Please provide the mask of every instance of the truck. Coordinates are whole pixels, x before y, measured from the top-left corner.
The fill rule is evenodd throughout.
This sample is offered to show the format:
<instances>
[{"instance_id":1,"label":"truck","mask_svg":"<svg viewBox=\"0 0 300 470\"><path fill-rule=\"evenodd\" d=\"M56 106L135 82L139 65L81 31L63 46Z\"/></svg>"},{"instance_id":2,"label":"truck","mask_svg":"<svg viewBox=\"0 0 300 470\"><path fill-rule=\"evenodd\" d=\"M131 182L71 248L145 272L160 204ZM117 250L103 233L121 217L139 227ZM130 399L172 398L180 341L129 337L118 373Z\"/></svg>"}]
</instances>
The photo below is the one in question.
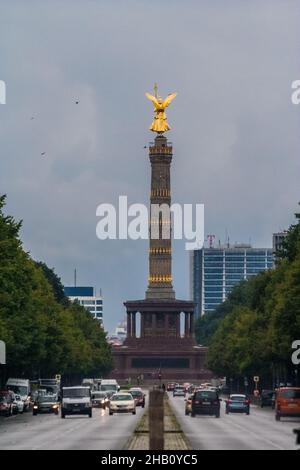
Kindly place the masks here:
<instances>
[{"instance_id":1,"label":"truck","mask_svg":"<svg viewBox=\"0 0 300 470\"><path fill-rule=\"evenodd\" d=\"M120 387L115 379L102 379L99 387L99 391L103 391L108 393L109 396L111 396L115 393L117 393L120 389Z\"/></svg>"},{"instance_id":2,"label":"truck","mask_svg":"<svg viewBox=\"0 0 300 470\"><path fill-rule=\"evenodd\" d=\"M31 390L30 383L29 379L13 378L9 378L6 383L6 388L11 391L20 396L21 399L24 403L24 411L27 411L29 409L30 403Z\"/></svg>"},{"instance_id":3,"label":"truck","mask_svg":"<svg viewBox=\"0 0 300 470\"><path fill-rule=\"evenodd\" d=\"M84 378L82 381L81 385L83 386L90 387L91 390L94 390L94 379L92 378Z\"/></svg>"},{"instance_id":4,"label":"truck","mask_svg":"<svg viewBox=\"0 0 300 470\"><path fill-rule=\"evenodd\" d=\"M61 418L65 419L64 418L68 415L80 414L87 415L91 418L92 416L92 405L91 390L89 386L74 386L72 387L63 387L62 390L61 413Z\"/></svg>"}]
</instances>

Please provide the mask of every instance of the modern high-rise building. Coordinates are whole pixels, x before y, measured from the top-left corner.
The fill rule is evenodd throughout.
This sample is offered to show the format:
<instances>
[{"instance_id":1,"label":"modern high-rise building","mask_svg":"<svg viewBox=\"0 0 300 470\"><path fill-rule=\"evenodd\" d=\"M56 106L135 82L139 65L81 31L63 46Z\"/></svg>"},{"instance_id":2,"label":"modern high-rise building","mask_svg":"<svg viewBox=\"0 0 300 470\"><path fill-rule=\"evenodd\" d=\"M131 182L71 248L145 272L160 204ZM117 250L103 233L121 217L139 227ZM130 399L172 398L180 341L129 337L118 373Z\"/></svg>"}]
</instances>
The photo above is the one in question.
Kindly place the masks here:
<instances>
[{"instance_id":1,"label":"modern high-rise building","mask_svg":"<svg viewBox=\"0 0 300 470\"><path fill-rule=\"evenodd\" d=\"M272 248L253 248L249 245L235 245L231 247L205 248L191 251L190 256L190 290L191 298L196 304L195 312L198 317L215 310L218 305L225 301L229 293L232 291L233 287L243 280L246 280L262 271L272 268L274 264L274 257Z\"/></svg>"},{"instance_id":2,"label":"modern high-rise building","mask_svg":"<svg viewBox=\"0 0 300 470\"><path fill-rule=\"evenodd\" d=\"M96 296L93 287L64 287L65 295L69 298L71 302L77 302L88 310L95 319L97 319L103 326L103 299L102 295Z\"/></svg>"}]
</instances>

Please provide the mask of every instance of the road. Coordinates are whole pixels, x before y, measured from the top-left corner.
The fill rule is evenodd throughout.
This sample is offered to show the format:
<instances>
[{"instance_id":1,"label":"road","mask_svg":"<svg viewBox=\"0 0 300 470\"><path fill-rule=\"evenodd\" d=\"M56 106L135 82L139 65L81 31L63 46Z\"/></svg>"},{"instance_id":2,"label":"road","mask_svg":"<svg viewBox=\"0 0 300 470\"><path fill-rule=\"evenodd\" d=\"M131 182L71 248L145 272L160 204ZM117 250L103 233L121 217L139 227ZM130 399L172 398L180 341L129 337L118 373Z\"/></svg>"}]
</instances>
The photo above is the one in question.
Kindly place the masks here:
<instances>
[{"instance_id":1,"label":"road","mask_svg":"<svg viewBox=\"0 0 300 470\"><path fill-rule=\"evenodd\" d=\"M279 422L275 422L274 411L269 408L260 408L254 405L251 406L250 417L243 414L225 414L225 405L222 401L221 414L220 420L209 416L197 416L193 418L184 414L185 406L184 399L180 397L173 398L170 394L170 402L184 433L185 433L194 450L297 450L296 437L293 433L293 429L300 428L300 420L296 418L284 418Z\"/></svg>"},{"instance_id":2,"label":"road","mask_svg":"<svg viewBox=\"0 0 300 470\"><path fill-rule=\"evenodd\" d=\"M58 416L47 414L35 416L30 412L8 418L0 417L0 450L7 450L113 450L122 449L126 442L133 432L144 411L141 407L137 407L137 411L136 415L128 414L122 414L109 416L108 411L97 409L93 409L93 416L91 419L84 416L72 416L62 419Z\"/></svg>"}]
</instances>

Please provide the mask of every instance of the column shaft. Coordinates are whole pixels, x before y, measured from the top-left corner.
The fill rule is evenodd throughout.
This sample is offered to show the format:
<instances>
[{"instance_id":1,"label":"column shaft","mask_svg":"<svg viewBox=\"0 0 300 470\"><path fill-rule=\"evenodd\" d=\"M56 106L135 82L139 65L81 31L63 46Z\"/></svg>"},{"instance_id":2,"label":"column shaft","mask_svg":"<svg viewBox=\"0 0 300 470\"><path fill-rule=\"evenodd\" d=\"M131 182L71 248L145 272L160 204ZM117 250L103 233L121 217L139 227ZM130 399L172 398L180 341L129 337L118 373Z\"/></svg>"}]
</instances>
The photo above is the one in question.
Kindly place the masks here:
<instances>
[{"instance_id":1,"label":"column shaft","mask_svg":"<svg viewBox=\"0 0 300 470\"><path fill-rule=\"evenodd\" d=\"M144 315L142 312L140 315L141 326L140 329L141 327L141 331L140 335L142 337L140 338L145 337L145 330L144 332L145 324Z\"/></svg>"},{"instance_id":2,"label":"column shaft","mask_svg":"<svg viewBox=\"0 0 300 470\"><path fill-rule=\"evenodd\" d=\"M156 334L156 329L157 327L156 322L157 318L156 320L156 314L154 313L152 313L152 328L153 336L157 335Z\"/></svg>"},{"instance_id":3,"label":"column shaft","mask_svg":"<svg viewBox=\"0 0 300 470\"><path fill-rule=\"evenodd\" d=\"M131 312L127 312L127 337L130 338L131 338Z\"/></svg>"},{"instance_id":4,"label":"column shaft","mask_svg":"<svg viewBox=\"0 0 300 470\"><path fill-rule=\"evenodd\" d=\"M189 337L189 315L186 311L185 314L185 338Z\"/></svg>"},{"instance_id":5,"label":"column shaft","mask_svg":"<svg viewBox=\"0 0 300 470\"><path fill-rule=\"evenodd\" d=\"M176 336L179 337L182 335L179 333L181 333L180 328L181 330L180 319L180 313L178 314L176 314Z\"/></svg>"},{"instance_id":6,"label":"column shaft","mask_svg":"<svg viewBox=\"0 0 300 470\"><path fill-rule=\"evenodd\" d=\"M165 323L164 328L165 326L164 330L165 328L165 336L169 336L169 314L165 314Z\"/></svg>"},{"instance_id":7,"label":"column shaft","mask_svg":"<svg viewBox=\"0 0 300 470\"><path fill-rule=\"evenodd\" d=\"M135 339L136 335L136 312L133 312L132 315L132 335Z\"/></svg>"}]
</instances>

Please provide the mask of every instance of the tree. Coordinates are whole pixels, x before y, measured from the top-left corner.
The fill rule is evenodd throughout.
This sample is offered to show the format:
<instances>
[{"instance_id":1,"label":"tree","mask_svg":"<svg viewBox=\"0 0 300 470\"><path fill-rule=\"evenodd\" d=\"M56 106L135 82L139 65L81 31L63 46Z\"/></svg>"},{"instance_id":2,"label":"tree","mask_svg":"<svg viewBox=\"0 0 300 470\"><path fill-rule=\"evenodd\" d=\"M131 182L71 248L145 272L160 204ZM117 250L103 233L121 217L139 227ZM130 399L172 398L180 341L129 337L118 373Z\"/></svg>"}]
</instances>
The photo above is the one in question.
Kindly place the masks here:
<instances>
[{"instance_id":1,"label":"tree","mask_svg":"<svg viewBox=\"0 0 300 470\"><path fill-rule=\"evenodd\" d=\"M44 263L35 263L23 249L19 234L21 223L4 214L5 199L3 195L0 199L0 337L6 342L8 373L19 376L34 377L52 376L57 373L70 375L91 374L95 372L99 375L107 373L112 367L111 349L106 340L106 336L98 321L93 319L88 311L78 305L71 305L65 297L61 282L52 269L48 268Z\"/></svg>"},{"instance_id":2,"label":"tree","mask_svg":"<svg viewBox=\"0 0 300 470\"><path fill-rule=\"evenodd\" d=\"M221 375L232 376L243 376L260 375L274 382L286 381L287 377L293 377L294 367L291 362L292 346L293 341L300 338L300 217L297 213L298 222L290 227L275 269L261 273L247 281L242 283L235 288L224 303L218 307L214 313L206 315L197 322L197 337L204 340L209 346L209 365L213 371Z\"/></svg>"},{"instance_id":3,"label":"tree","mask_svg":"<svg viewBox=\"0 0 300 470\"><path fill-rule=\"evenodd\" d=\"M69 304L69 300L67 296L65 295L63 286L61 280L55 273L54 269L49 268L45 263L41 262L36 262L37 267L41 268L46 278L51 286L53 290L54 295L57 302L62 304L63 305L67 305Z\"/></svg>"}]
</instances>

